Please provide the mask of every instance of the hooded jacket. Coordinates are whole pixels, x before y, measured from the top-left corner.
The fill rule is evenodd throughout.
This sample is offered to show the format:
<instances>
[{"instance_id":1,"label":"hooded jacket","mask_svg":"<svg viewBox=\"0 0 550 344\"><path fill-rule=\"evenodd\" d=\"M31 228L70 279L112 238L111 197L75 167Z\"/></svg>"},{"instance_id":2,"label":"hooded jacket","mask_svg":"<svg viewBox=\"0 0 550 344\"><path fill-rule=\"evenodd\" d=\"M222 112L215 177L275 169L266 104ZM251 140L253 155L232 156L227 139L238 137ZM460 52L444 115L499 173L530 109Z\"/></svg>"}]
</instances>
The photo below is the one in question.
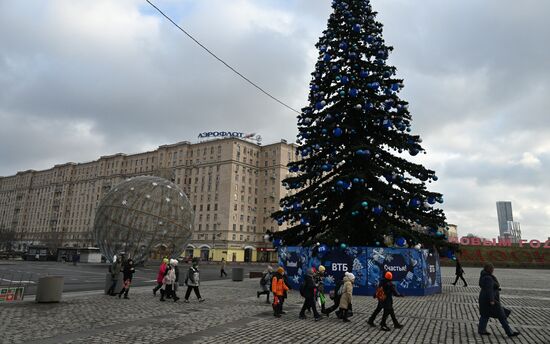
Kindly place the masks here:
<instances>
[{"instance_id":1,"label":"hooded jacket","mask_svg":"<svg viewBox=\"0 0 550 344\"><path fill-rule=\"evenodd\" d=\"M344 287L342 294L340 298L339 308L347 310L352 300L353 286L354 278L350 278L350 276L346 274L343 279L343 289Z\"/></svg>"},{"instance_id":2,"label":"hooded jacket","mask_svg":"<svg viewBox=\"0 0 550 344\"><path fill-rule=\"evenodd\" d=\"M162 262L159 268L159 270L157 276L157 283L161 284L162 282L163 284L163 279L166 272L167 266L168 265L164 262Z\"/></svg>"},{"instance_id":3,"label":"hooded jacket","mask_svg":"<svg viewBox=\"0 0 550 344\"><path fill-rule=\"evenodd\" d=\"M279 273L275 273L272 279L272 285L271 289L273 293L277 296L284 296L285 292L289 290L289 289L284 280L283 276Z\"/></svg>"}]
</instances>

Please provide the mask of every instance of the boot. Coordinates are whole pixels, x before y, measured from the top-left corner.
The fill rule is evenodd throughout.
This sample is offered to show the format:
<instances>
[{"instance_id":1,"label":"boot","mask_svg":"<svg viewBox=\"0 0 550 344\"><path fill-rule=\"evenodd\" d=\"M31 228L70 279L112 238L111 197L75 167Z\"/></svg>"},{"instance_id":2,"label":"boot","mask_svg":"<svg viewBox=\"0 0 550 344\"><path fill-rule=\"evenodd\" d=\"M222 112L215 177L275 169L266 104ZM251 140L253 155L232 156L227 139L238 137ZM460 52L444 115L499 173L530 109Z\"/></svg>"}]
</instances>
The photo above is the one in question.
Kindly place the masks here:
<instances>
[{"instance_id":1,"label":"boot","mask_svg":"<svg viewBox=\"0 0 550 344\"><path fill-rule=\"evenodd\" d=\"M346 309L342 311L342 316L343 322L350 322L350 320L348 318L348 310Z\"/></svg>"}]
</instances>

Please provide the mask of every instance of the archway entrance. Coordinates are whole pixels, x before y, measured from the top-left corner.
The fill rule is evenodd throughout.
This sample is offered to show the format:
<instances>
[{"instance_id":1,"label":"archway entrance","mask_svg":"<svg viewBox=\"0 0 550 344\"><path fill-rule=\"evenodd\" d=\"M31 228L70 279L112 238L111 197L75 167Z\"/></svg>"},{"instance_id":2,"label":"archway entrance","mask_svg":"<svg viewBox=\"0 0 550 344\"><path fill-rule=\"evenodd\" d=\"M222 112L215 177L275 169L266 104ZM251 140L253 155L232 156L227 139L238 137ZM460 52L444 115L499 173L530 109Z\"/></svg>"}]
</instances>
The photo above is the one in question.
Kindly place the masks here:
<instances>
[{"instance_id":1,"label":"archway entrance","mask_svg":"<svg viewBox=\"0 0 550 344\"><path fill-rule=\"evenodd\" d=\"M200 259L203 261L208 261L209 259L210 251L209 247L202 247L200 251Z\"/></svg>"},{"instance_id":2,"label":"archway entrance","mask_svg":"<svg viewBox=\"0 0 550 344\"><path fill-rule=\"evenodd\" d=\"M245 248L244 251L244 262L251 262L252 260L252 255L253 249L251 248Z\"/></svg>"}]
</instances>

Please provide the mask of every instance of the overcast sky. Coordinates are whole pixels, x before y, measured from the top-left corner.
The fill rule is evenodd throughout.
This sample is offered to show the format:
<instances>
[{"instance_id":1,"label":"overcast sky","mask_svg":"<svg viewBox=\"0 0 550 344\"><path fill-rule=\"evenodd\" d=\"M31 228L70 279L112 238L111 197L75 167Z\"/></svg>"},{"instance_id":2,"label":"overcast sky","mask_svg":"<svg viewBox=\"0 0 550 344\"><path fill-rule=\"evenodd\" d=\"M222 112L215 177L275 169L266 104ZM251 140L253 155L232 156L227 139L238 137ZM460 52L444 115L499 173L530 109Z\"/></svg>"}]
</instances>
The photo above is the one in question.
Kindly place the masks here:
<instances>
[{"instance_id":1,"label":"overcast sky","mask_svg":"<svg viewBox=\"0 0 550 344\"><path fill-rule=\"evenodd\" d=\"M89 161L106 154L138 152L185 140L196 141L198 132L216 130L258 132L267 144L283 138L293 142L297 134L295 114L255 90L209 56L142 1L60 0L0 0L0 175L11 175L26 169L46 169L58 163ZM406 83L401 96L410 102L414 132L422 135L428 154L418 159L438 173L439 181L429 187L444 194L447 221L458 224L460 236L471 232L490 238L498 236L495 201L512 200L515 220L520 221L525 239L550 237L550 96L549 1L455 0L372 0L373 6L384 26L384 39L395 48L390 60ZM317 54L314 47L331 11L329 0L155 0L156 4L218 55L279 98L298 110L306 104L308 84Z\"/></svg>"}]
</instances>

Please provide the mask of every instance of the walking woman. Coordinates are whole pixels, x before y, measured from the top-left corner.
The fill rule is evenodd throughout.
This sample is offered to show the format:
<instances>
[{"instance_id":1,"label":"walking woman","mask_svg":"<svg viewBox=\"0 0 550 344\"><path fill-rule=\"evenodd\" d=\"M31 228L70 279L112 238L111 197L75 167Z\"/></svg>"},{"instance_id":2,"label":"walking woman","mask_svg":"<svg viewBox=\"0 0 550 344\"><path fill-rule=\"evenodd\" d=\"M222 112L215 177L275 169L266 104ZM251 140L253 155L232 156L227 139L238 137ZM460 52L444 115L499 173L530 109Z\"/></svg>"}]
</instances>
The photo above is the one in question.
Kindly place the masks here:
<instances>
[{"instance_id":1,"label":"walking woman","mask_svg":"<svg viewBox=\"0 0 550 344\"><path fill-rule=\"evenodd\" d=\"M464 272L464 271L457 257L456 259L456 273L455 271L456 278L453 284L454 286L458 282L459 278L463 281L464 285L464 287L466 287L468 286L463 276Z\"/></svg>"},{"instance_id":2,"label":"walking woman","mask_svg":"<svg viewBox=\"0 0 550 344\"><path fill-rule=\"evenodd\" d=\"M486 264L480 274L479 285L481 289L479 296L479 302L480 318L478 328L478 333L481 335L490 335L486 328L489 320L489 318L495 318L499 320L508 337L514 337L519 335L520 333L511 329L508 323L507 318L510 312L503 307L500 302L500 284L493 274L494 268L492 264Z\"/></svg>"}]
</instances>

